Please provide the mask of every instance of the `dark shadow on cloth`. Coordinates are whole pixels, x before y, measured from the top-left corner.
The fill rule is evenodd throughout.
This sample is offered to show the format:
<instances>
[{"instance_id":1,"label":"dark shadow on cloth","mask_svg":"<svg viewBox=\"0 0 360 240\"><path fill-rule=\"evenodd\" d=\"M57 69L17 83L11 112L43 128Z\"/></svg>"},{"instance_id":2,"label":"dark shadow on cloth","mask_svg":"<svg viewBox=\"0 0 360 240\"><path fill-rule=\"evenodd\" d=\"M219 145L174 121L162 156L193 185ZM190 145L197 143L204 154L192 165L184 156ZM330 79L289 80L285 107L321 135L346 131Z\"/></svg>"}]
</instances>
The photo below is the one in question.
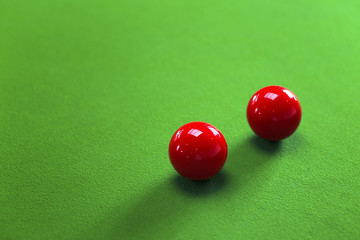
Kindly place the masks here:
<instances>
[{"instance_id":1,"label":"dark shadow on cloth","mask_svg":"<svg viewBox=\"0 0 360 240\"><path fill-rule=\"evenodd\" d=\"M307 143L307 140L301 132L295 132L293 135L288 138L284 140L284 144L286 148L285 149L288 153L292 153L297 151L298 150Z\"/></svg>"},{"instance_id":2,"label":"dark shadow on cloth","mask_svg":"<svg viewBox=\"0 0 360 240\"><path fill-rule=\"evenodd\" d=\"M217 175L210 179L205 181L191 181L180 176L175 172L162 182L154 185L141 195L134 198L134 202L128 202L125 209L120 209L120 215L114 223L116 227L112 233L114 235L118 235L120 239L159 239L169 235L169 232L175 236L181 229L181 225L186 224L182 216L188 214L193 211L198 202L205 198L216 197L220 196L226 198L241 191L243 187L256 178L256 172L260 171L264 171L267 166L277 160L278 154L283 150L292 150L292 145L301 145L304 141L303 137L297 134L285 140L287 142L268 142L257 137L253 136L232 145L229 151L228 158L224 167Z\"/></svg>"},{"instance_id":3,"label":"dark shadow on cloth","mask_svg":"<svg viewBox=\"0 0 360 240\"><path fill-rule=\"evenodd\" d=\"M250 181L254 178L255 172L273 162L276 161L276 156L280 153L281 147L281 143L267 142L255 136L252 136L248 138L233 145L232 149L229 153L225 169L229 169L229 185L232 191L238 191Z\"/></svg>"},{"instance_id":4,"label":"dark shadow on cloth","mask_svg":"<svg viewBox=\"0 0 360 240\"><path fill-rule=\"evenodd\" d=\"M116 221L112 235L119 235L118 240L157 239L161 239L169 233L170 229L175 232L178 228L177 228L179 217L186 209L187 204L185 198L175 190L172 182L173 176L171 176L165 181L156 185L155 185L142 194L140 194L131 201L126 204L126 209L120 209L121 214Z\"/></svg>"},{"instance_id":5,"label":"dark shadow on cloth","mask_svg":"<svg viewBox=\"0 0 360 240\"><path fill-rule=\"evenodd\" d=\"M123 210L117 221L116 226L118 226L113 234L120 234L119 239L160 239L168 235L170 230L174 234L181 229L182 220L181 216L190 211L196 202L201 201L200 199L212 196L225 190L229 180L225 170L208 180L202 181L193 181L186 179L174 172L163 182L149 189L143 194L132 202L129 202L126 210Z\"/></svg>"},{"instance_id":6,"label":"dark shadow on cloth","mask_svg":"<svg viewBox=\"0 0 360 240\"><path fill-rule=\"evenodd\" d=\"M254 135L254 136L250 138L250 143L256 148L261 151L263 151L270 154L275 154L279 152L281 148L282 142L280 141L268 141Z\"/></svg>"},{"instance_id":7,"label":"dark shadow on cloth","mask_svg":"<svg viewBox=\"0 0 360 240\"><path fill-rule=\"evenodd\" d=\"M183 192L192 196L199 197L204 197L218 192L222 190L228 185L229 181L229 179L226 171L223 169L224 170L220 171L217 175L210 179L202 181L192 181L183 177L179 175L177 175L172 178L172 182L173 182L175 187Z\"/></svg>"}]
</instances>

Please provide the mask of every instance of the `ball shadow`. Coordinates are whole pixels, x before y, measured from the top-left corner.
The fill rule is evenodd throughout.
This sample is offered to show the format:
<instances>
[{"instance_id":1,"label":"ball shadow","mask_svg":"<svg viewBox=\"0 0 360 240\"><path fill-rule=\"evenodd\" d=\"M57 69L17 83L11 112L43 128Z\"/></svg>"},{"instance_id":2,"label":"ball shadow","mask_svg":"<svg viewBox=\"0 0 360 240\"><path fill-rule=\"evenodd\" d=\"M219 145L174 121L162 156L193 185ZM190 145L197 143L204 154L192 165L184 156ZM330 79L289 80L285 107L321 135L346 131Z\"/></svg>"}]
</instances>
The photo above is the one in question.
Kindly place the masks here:
<instances>
[{"instance_id":1,"label":"ball shadow","mask_svg":"<svg viewBox=\"0 0 360 240\"><path fill-rule=\"evenodd\" d=\"M170 227L177 224L179 211L183 210L183 207L185 203L184 198L175 191L171 182L169 178L150 188L144 193L136 199L128 202L126 210L120 209L121 214L116 219L115 226L112 232L112 235L118 235L120 239L156 239L163 238L162 234L165 226Z\"/></svg>"},{"instance_id":2,"label":"ball shadow","mask_svg":"<svg viewBox=\"0 0 360 240\"><path fill-rule=\"evenodd\" d=\"M265 140L256 136L252 136L249 141L257 149L269 154L274 154L278 153L281 149L282 142L280 141L271 141Z\"/></svg>"},{"instance_id":3,"label":"ball shadow","mask_svg":"<svg viewBox=\"0 0 360 240\"><path fill-rule=\"evenodd\" d=\"M222 190L227 186L229 182L229 178L227 172L223 170L210 179L202 181L193 181L185 178L179 175L175 175L172 179L173 184L177 189L186 194L197 197L202 197L207 196L213 194Z\"/></svg>"},{"instance_id":4,"label":"ball shadow","mask_svg":"<svg viewBox=\"0 0 360 240\"><path fill-rule=\"evenodd\" d=\"M119 239L163 239L164 227L171 228L175 231L180 230L181 220L178 216L187 212L192 208L194 202L198 202L199 198L212 196L224 190L229 181L228 176L224 170L211 179L203 181L192 181L174 173L162 182L151 188L141 196L138 200L128 203L128 209L122 210L115 223L115 227L112 232L113 235L119 235Z\"/></svg>"},{"instance_id":5,"label":"ball shadow","mask_svg":"<svg viewBox=\"0 0 360 240\"><path fill-rule=\"evenodd\" d=\"M307 140L301 132L297 132L291 136L287 139L284 140L284 150L290 153L294 153L299 150L299 147L302 147L307 144Z\"/></svg>"},{"instance_id":6,"label":"ball shadow","mask_svg":"<svg viewBox=\"0 0 360 240\"><path fill-rule=\"evenodd\" d=\"M244 140L240 141L232 146L231 150L229 153L227 161L227 168L229 169L230 183L232 191L241 191L241 188L246 186L250 181L254 181L258 171L262 171L276 160L276 156L281 152L282 146L282 142L272 142L266 141L255 136L250 136Z\"/></svg>"},{"instance_id":7,"label":"ball shadow","mask_svg":"<svg viewBox=\"0 0 360 240\"><path fill-rule=\"evenodd\" d=\"M136 201L130 202L128 208L120 213L122 213L115 223L116 227L111 233L119 235L119 239L158 239L164 237L162 234L164 227L172 228L175 234L181 224L184 224L178 216L187 212L191 211L192 204L202 198L208 198L219 194L228 196L238 194L252 182L256 181L256 178L262 176L258 174L265 170L268 166L277 160L277 155L284 151L292 151L292 145L301 145L305 140L300 134L284 142L272 142L263 140L255 136L252 136L233 144L229 152L227 161L224 167L217 175L210 179L203 181L191 181L181 176L174 172L168 178L151 188Z\"/></svg>"}]
</instances>

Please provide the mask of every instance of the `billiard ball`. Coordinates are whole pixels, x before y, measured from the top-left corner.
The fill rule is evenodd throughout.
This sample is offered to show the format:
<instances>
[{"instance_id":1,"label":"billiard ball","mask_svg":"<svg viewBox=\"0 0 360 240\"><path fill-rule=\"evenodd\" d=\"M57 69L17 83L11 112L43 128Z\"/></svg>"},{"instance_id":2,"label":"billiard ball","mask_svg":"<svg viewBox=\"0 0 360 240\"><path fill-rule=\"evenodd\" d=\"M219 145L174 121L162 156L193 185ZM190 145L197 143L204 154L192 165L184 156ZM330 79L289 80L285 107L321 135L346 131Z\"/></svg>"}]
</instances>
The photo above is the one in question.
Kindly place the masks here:
<instances>
[{"instance_id":1,"label":"billiard ball","mask_svg":"<svg viewBox=\"0 0 360 240\"><path fill-rule=\"evenodd\" d=\"M169 148L169 156L171 163L177 172L184 177L193 180L205 180L210 178L217 174L221 170L225 163L228 151L225 139L221 132L213 126L204 122L191 122L181 127L175 132L170 141Z\"/></svg>"},{"instance_id":2,"label":"billiard ball","mask_svg":"<svg viewBox=\"0 0 360 240\"><path fill-rule=\"evenodd\" d=\"M280 86L269 86L261 89L252 96L247 107L247 120L252 130L260 137L267 140L276 141L284 139L288 137L294 133L300 124L302 113L301 107L298 98L289 90Z\"/></svg>"}]
</instances>

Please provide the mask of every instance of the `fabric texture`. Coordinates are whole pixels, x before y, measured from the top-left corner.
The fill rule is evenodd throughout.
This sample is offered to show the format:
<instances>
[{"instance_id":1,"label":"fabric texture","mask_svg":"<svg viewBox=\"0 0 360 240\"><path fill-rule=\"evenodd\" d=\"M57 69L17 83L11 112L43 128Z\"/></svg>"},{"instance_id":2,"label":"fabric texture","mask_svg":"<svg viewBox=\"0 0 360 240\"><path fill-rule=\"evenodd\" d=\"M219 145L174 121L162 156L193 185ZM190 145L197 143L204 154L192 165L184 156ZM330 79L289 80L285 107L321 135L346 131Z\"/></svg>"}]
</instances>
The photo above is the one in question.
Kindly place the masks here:
<instances>
[{"instance_id":1,"label":"fabric texture","mask_svg":"<svg viewBox=\"0 0 360 240\"><path fill-rule=\"evenodd\" d=\"M150 1L138 0L107 1L81 0L20 1L0 1L0 239L108 239L356 239L360 239L359 91L360 87L360 1L311 0L211 1L199 0ZM230 150L224 169L215 177L205 182L192 182L180 177L171 166L168 156L168 144L173 133L181 126L192 121L205 121L217 127L226 138ZM302 122L294 135L281 142L267 142L255 137L246 120L246 108L251 96L259 89L269 85L281 85L293 91L299 99L303 110Z\"/></svg>"}]
</instances>

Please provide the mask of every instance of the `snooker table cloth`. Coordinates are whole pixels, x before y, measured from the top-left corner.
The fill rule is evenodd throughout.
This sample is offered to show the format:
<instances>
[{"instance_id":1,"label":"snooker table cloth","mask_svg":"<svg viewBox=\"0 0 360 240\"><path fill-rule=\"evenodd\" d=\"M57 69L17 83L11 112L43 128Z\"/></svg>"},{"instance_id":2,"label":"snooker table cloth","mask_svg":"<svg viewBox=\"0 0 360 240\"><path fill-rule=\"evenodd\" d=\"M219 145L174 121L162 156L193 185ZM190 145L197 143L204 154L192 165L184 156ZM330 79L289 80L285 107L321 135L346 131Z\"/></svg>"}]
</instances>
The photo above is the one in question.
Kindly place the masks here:
<instances>
[{"instance_id":1,"label":"snooker table cloth","mask_svg":"<svg viewBox=\"0 0 360 240\"><path fill-rule=\"evenodd\" d=\"M58 0L48 1L0 0L0 240L83 239L328 239L360 239L360 162L359 156L360 98L360 0L262 0L254 1L176 0L170 1L116 0ZM217 127L227 139L229 152L226 164L220 173L208 181L193 182L179 176L171 166L168 156L168 146L171 136L181 125L193 121L205 121ZM246 121L246 106L251 96L259 89L269 85L281 85L293 91L299 99L303 110L302 122L294 135L280 142L269 142L256 138Z\"/></svg>"}]
</instances>

